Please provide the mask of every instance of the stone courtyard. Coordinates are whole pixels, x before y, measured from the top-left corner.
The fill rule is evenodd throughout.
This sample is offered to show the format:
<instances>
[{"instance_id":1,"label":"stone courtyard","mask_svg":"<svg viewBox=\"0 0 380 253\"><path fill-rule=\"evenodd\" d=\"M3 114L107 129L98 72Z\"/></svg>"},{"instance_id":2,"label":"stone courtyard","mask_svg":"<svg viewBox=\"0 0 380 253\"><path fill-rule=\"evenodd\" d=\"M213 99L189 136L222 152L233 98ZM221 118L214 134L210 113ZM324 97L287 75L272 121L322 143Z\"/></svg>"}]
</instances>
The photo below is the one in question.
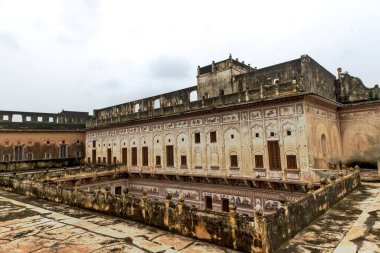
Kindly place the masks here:
<instances>
[{"instance_id":1,"label":"stone courtyard","mask_svg":"<svg viewBox=\"0 0 380 253\"><path fill-rule=\"evenodd\" d=\"M355 252L380 252L380 182L372 183L363 182L361 186L356 190L331 208L299 233L292 239L281 247L275 252L279 253L324 252L344 253Z\"/></svg>"},{"instance_id":2,"label":"stone courtyard","mask_svg":"<svg viewBox=\"0 0 380 253\"><path fill-rule=\"evenodd\" d=\"M0 253L5 252L238 252L229 249L186 237L181 236L132 221L93 212L28 196L24 196L0 190ZM314 221L276 251L280 253L327 252L345 253L352 252L380 252L380 182L364 182L357 189L333 206L329 210ZM367 175L369 171L364 171L362 177Z\"/></svg>"},{"instance_id":3,"label":"stone courtyard","mask_svg":"<svg viewBox=\"0 0 380 253\"><path fill-rule=\"evenodd\" d=\"M170 232L165 231L146 226L135 222L95 213L77 208L30 197L23 196L7 192L0 191L0 253L33 252L127 252L234 252L236 251L227 249L193 239L171 234Z\"/></svg>"}]
</instances>

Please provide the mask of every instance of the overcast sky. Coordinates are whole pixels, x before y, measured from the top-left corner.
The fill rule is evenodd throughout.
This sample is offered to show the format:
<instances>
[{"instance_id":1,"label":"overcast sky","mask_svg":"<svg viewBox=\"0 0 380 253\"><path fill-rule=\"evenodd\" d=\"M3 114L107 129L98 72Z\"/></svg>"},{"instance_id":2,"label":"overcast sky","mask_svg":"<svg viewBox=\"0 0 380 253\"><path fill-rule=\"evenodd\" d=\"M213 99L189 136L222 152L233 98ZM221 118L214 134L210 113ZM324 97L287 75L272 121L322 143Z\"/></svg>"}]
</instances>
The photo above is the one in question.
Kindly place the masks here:
<instances>
[{"instance_id":1,"label":"overcast sky","mask_svg":"<svg viewBox=\"0 0 380 253\"><path fill-rule=\"evenodd\" d=\"M198 64L202 66L227 58L229 54L259 68L294 59L304 54L308 54L335 75L338 66L352 75L360 77L369 88L380 83L379 67L380 51L380 2L376 0L344 1L321 0L315 1L237 1L203 1L155 0L150 1L84 0L0 0L0 110L10 110L52 112L67 110L88 111L183 88L196 85L196 72Z\"/></svg>"}]
</instances>

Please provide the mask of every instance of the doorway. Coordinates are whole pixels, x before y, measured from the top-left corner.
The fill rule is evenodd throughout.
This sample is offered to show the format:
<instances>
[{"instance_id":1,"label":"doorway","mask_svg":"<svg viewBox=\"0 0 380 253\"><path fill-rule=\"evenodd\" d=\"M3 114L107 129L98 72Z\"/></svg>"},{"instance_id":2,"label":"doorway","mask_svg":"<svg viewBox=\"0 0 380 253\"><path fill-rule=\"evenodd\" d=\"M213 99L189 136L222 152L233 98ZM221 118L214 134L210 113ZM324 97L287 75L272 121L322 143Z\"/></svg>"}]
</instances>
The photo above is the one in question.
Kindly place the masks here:
<instances>
[{"instance_id":1,"label":"doorway","mask_svg":"<svg viewBox=\"0 0 380 253\"><path fill-rule=\"evenodd\" d=\"M212 210L212 197L210 196L205 196L205 208L208 209Z\"/></svg>"},{"instance_id":2,"label":"doorway","mask_svg":"<svg viewBox=\"0 0 380 253\"><path fill-rule=\"evenodd\" d=\"M112 151L109 147L107 150L107 164L110 165L111 165L112 161Z\"/></svg>"},{"instance_id":3,"label":"doorway","mask_svg":"<svg viewBox=\"0 0 380 253\"><path fill-rule=\"evenodd\" d=\"M21 146L16 146L15 149L15 161L18 161L23 160L23 147Z\"/></svg>"},{"instance_id":4,"label":"doorway","mask_svg":"<svg viewBox=\"0 0 380 253\"><path fill-rule=\"evenodd\" d=\"M123 164L127 164L127 148L122 148L122 162Z\"/></svg>"},{"instance_id":5,"label":"doorway","mask_svg":"<svg viewBox=\"0 0 380 253\"><path fill-rule=\"evenodd\" d=\"M59 149L60 151L60 158L66 158L67 156L67 145L63 144L61 144Z\"/></svg>"},{"instance_id":6,"label":"doorway","mask_svg":"<svg viewBox=\"0 0 380 253\"><path fill-rule=\"evenodd\" d=\"M122 187L123 186L119 186L115 187L115 195L121 195Z\"/></svg>"},{"instance_id":7,"label":"doorway","mask_svg":"<svg viewBox=\"0 0 380 253\"><path fill-rule=\"evenodd\" d=\"M96 162L96 149L93 149L92 152L92 163L95 164Z\"/></svg>"},{"instance_id":8,"label":"doorway","mask_svg":"<svg viewBox=\"0 0 380 253\"><path fill-rule=\"evenodd\" d=\"M280 151L279 142L277 141L268 141L267 143L268 148L269 166L271 170L281 170L281 164Z\"/></svg>"},{"instance_id":9,"label":"doorway","mask_svg":"<svg viewBox=\"0 0 380 253\"><path fill-rule=\"evenodd\" d=\"M222 198L222 211L225 212L229 212L229 199L225 198Z\"/></svg>"}]
</instances>

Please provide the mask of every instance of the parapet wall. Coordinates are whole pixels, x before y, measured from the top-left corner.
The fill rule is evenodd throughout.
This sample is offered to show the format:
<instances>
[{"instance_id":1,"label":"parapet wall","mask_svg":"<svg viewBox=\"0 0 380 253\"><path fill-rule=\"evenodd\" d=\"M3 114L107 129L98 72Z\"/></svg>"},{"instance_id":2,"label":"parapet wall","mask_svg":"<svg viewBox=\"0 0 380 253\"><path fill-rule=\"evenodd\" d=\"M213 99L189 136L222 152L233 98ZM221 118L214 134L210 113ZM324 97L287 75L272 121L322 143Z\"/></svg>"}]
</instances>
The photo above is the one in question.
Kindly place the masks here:
<instances>
[{"instance_id":1,"label":"parapet wall","mask_svg":"<svg viewBox=\"0 0 380 253\"><path fill-rule=\"evenodd\" d=\"M89 113L85 112L63 111L59 113L46 113L32 112L10 111L0 111L0 129L37 129L60 130L72 130L83 129L89 117Z\"/></svg>"},{"instance_id":2,"label":"parapet wall","mask_svg":"<svg viewBox=\"0 0 380 253\"><path fill-rule=\"evenodd\" d=\"M137 103L136 101L103 109L94 111L94 118L87 121L87 128L130 122L134 122L140 120L147 120L155 118L183 115L187 113L198 113L201 111L212 110L219 107L231 106L235 106L238 104L257 103L266 100L270 100L293 95L302 94L295 89L295 87L287 83L276 85L266 86L256 89L247 90L231 94L194 101L186 100L176 101L179 103L170 103L170 105L163 105L159 108L145 107L140 107L139 111L135 112L136 111L127 110L132 104ZM143 98L142 103L145 103Z\"/></svg>"},{"instance_id":3,"label":"parapet wall","mask_svg":"<svg viewBox=\"0 0 380 253\"><path fill-rule=\"evenodd\" d=\"M284 243L293 237L310 223L325 212L340 200L360 185L360 174L358 170L353 173L345 176L341 172L338 180L333 176L330 177L329 184L325 184L319 189L314 192L311 190L307 196L294 203L284 204L282 208L278 209L276 213L265 216L266 222L266 235L263 236L268 239L268 244L271 248L270 250L279 248Z\"/></svg>"},{"instance_id":4,"label":"parapet wall","mask_svg":"<svg viewBox=\"0 0 380 253\"><path fill-rule=\"evenodd\" d=\"M54 168L58 168L66 166L74 166L79 165L83 163L83 158L61 158L59 159L52 159L32 160L18 161L0 162L0 172L4 172L4 171L8 172L39 169Z\"/></svg>"}]
</instances>

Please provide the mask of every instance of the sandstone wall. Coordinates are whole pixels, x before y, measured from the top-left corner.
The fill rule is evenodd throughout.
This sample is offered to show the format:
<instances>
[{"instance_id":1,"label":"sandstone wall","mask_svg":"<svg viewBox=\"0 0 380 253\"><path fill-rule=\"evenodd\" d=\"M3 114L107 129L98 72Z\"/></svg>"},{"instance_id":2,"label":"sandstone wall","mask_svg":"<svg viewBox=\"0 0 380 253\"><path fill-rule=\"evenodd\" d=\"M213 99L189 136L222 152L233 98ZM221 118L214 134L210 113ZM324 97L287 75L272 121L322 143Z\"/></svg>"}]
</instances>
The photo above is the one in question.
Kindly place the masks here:
<instances>
[{"instance_id":1,"label":"sandstone wall","mask_svg":"<svg viewBox=\"0 0 380 253\"><path fill-rule=\"evenodd\" d=\"M313 168L318 169L328 169L330 164L336 164L340 163L342 151L341 136L339 124L339 119L337 109L337 105L332 103L331 104L325 103L313 98L308 98L306 101L306 126L309 160Z\"/></svg>"},{"instance_id":2,"label":"sandstone wall","mask_svg":"<svg viewBox=\"0 0 380 253\"><path fill-rule=\"evenodd\" d=\"M376 168L377 161L380 159L380 102L366 103L345 107L339 110L340 120L340 125L343 147L343 154L342 158L343 162L349 165L358 165L363 168L368 167Z\"/></svg>"},{"instance_id":3,"label":"sandstone wall","mask_svg":"<svg viewBox=\"0 0 380 253\"><path fill-rule=\"evenodd\" d=\"M5 155L9 155L8 161L14 161L16 156L15 151L15 147L22 147L22 156L20 160L40 160L45 159L72 158L76 157L81 158L85 155L85 131L53 131L45 130L37 131L24 130L26 131L10 130L5 131L0 131L0 161L6 160ZM59 146L64 144L66 147L66 157L61 157ZM45 156L50 153L49 157Z\"/></svg>"},{"instance_id":4,"label":"sandstone wall","mask_svg":"<svg viewBox=\"0 0 380 253\"><path fill-rule=\"evenodd\" d=\"M117 127L105 127L104 129L87 131L86 142L86 161L93 163L106 163L111 158L111 163L126 164L131 171L152 172L173 172L181 174L193 174L266 178L271 179L286 179L293 180L306 179L310 178L308 155L305 128L304 104L302 99L284 101L273 104L261 105L225 111L210 112L189 117L184 116L171 119L158 119L150 122L123 124ZM281 170L270 170L267 141L279 141ZM166 147L172 145L174 150L174 164L168 167ZM296 155L296 167L288 170L287 165L287 155ZM148 147L148 165L142 165L142 147ZM132 149L137 149L137 163L132 165ZM238 162L237 166L231 166L230 156L237 155ZM263 156L263 166L256 165L255 156ZM216 132L216 142L211 141L211 132ZM126 149L127 159L123 161L122 150ZM200 142L195 142L195 134L200 134ZM186 164L182 165L181 156L186 156ZM161 158L157 163L157 156ZM95 153L95 161L92 160Z\"/></svg>"}]
</instances>

